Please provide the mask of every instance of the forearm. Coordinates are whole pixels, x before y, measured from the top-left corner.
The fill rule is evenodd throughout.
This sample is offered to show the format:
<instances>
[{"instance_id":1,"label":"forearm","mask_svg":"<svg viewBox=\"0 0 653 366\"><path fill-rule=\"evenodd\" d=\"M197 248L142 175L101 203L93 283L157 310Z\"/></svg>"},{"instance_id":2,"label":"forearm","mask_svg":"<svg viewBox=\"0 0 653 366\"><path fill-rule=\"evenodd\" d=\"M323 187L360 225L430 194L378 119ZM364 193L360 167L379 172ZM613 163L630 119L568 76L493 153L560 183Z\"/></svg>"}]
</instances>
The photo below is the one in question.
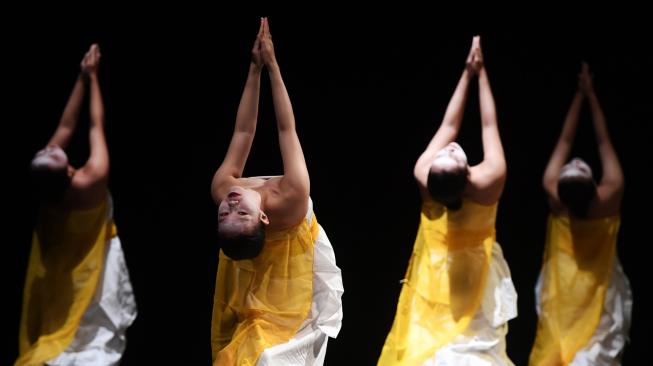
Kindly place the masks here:
<instances>
[{"instance_id":1,"label":"forearm","mask_svg":"<svg viewBox=\"0 0 653 366\"><path fill-rule=\"evenodd\" d=\"M582 104L583 95L579 90L575 94L565 119L561 133L559 139L559 143L562 142L571 145L575 137L579 120L579 116Z\"/></svg>"},{"instance_id":2,"label":"forearm","mask_svg":"<svg viewBox=\"0 0 653 366\"><path fill-rule=\"evenodd\" d=\"M442 125L448 125L453 127L459 129L464 114L464 110L468 93L469 85L472 76L466 68L465 68L447 107L443 120Z\"/></svg>"},{"instance_id":3,"label":"forearm","mask_svg":"<svg viewBox=\"0 0 653 366\"><path fill-rule=\"evenodd\" d=\"M497 124L497 118L495 102L486 69L483 67L479 72L479 96L481 119L482 127L495 127Z\"/></svg>"},{"instance_id":4,"label":"forearm","mask_svg":"<svg viewBox=\"0 0 653 366\"><path fill-rule=\"evenodd\" d=\"M481 118L481 126L484 155L484 162L488 162L497 169L505 170L505 159L498 126L495 102L490 85L488 76L485 67L479 71L479 98Z\"/></svg>"},{"instance_id":5,"label":"forearm","mask_svg":"<svg viewBox=\"0 0 653 366\"><path fill-rule=\"evenodd\" d=\"M469 85L472 76L467 69L465 69L448 104L444 117L438 129L429 143L425 150L420 157L416 165L416 170L424 170L426 165L429 164L435 154L447 144L455 140L460 128L464 112Z\"/></svg>"},{"instance_id":6,"label":"forearm","mask_svg":"<svg viewBox=\"0 0 653 366\"><path fill-rule=\"evenodd\" d=\"M582 91L577 91L575 94L564 121L563 127L544 174L543 181L545 185L553 185L554 182L557 182L560 171L571 151L577 128L583 97Z\"/></svg>"},{"instance_id":7,"label":"forearm","mask_svg":"<svg viewBox=\"0 0 653 366\"><path fill-rule=\"evenodd\" d=\"M279 142L282 158L284 170L283 185L290 188L294 191L303 194L308 194L310 187L310 182L306 164L300 142L295 127L295 122L291 102L282 78L278 65L275 63L267 66L270 78L274 105L277 122L279 138Z\"/></svg>"},{"instance_id":8,"label":"forearm","mask_svg":"<svg viewBox=\"0 0 653 366\"><path fill-rule=\"evenodd\" d=\"M222 187L224 182L231 182L232 178L241 178L248 157L255 134L258 114L258 109L260 86L260 79L261 69L252 63L250 66L247 79L239 105L236 120L234 131L226 154L219 168L216 172L212 186L214 194Z\"/></svg>"},{"instance_id":9,"label":"forearm","mask_svg":"<svg viewBox=\"0 0 653 366\"><path fill-rule=\"evenodd\" d=\"M279 133L282 133L295 130L295 121L291 102L286 88L282 78L278 64L271 65L268 65L268 70L271 84L273 101L277 123Z\"/></svg>"},{"instance_id":10,"label":"forearm","mask_svg":"<svg viewBox=\"0 0 653 366\"><path fill-rule=\"evenodd\" d=\"M235 131L255 134L258 115L260 88L260 82L261 68L252 63L250 66L247 79L239 105L237 113Z\"/></svg>"},{"instance_id":11,"label":"forearm","mask_svg":"<svg viewBox=\"0 0 653 366\"><path fill-rule=\"evenodd\" d=\"M610 138L605 117L597 97L593 89L590 89L587 96L591 111L598 150L602 165L603 175L602 182L614 182L621 184L623 180L623 175L617 155Z\"/></svg>"},{"instance_id":12,"label":"forearm","mask_svg":"<svg viewBox=\"0 0 653 366\"><path fill-rule=\"evenodd\" d=\"M90 153L88 164L98 176L106 176L108 173L109 157L104 128L105 115L103 102L98 78L96 73L89 74L90 92L90 120L91 120L89 133Z\"/></svg>"},{"instance_id":13,"label":"forearm","mask_svg":"<svg viewBox=\"0 0 653 366\"><path fill-rule=\"evenodd\" d=\"M80 73L76 81L63 112L57 129L50 140L49 144L56 144L64 148L66 147L76 127L85 92L85 76Z\"/></svg>"},{"instance_id":14,"label":"forearm","mask_svg":"<svg viewBox=\"0 0 653 366\"><path fill-rule=\"evenodd\" d=\"M610 144L609 131L608 133L605 117L597 97L594 90L590 90L587 95L591 113L596 136L596 141L599 146L604 143Z\"/></svg>"},{"instance_id":15,"label":"forearm","mask_svg":"<svg viewBox=\"0 0 653 366\"><path fill-rule=\"evenodd\" d=\"M90 127L90 140L91 150L93 151L96 147L102 150L106 150L106 144L104 130L105 114L103 101L98 78L96 74L89 75L90 89L90 118L91 122Z\"/></svg>"},{"instance_id":16,"label":"forearm","mask_svg":"<svg viewBox=\"0 0 653 366\"><path fill-rule=\"evenodd\" d=\"M99 83L98 78L96 74L89 75L90 89L90 113L91 127L98 126L103 128L104 124L105 114L103 101Z\"/></svg>"}]
</instances>

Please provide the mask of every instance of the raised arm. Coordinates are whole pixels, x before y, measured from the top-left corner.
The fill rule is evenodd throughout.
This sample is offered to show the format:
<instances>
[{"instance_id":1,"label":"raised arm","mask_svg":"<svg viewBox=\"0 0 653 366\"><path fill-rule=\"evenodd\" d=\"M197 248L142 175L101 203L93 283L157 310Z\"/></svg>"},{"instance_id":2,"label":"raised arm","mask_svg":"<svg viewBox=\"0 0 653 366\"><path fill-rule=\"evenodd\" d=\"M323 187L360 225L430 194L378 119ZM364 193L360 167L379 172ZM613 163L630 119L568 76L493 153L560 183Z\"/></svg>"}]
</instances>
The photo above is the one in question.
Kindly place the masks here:
<instances>
[{"instance_id":1,"label":"raised arm","mask_svg":"<svg viewBox=\"0 0 653 366\"><path fill-rule=\"evenodd\" d=\"M79 169L73 180L74 184L81 185L87 187L95 184L99 182L106 182L109 171L109 155L104 130L104 108L97 72L99 66L101 54L97 44L93 44L89 50L83 62L83 69L89 80L90 96L90 121L89 138L90 152L89 157L84 166Z\"/></svg>"},{"instance_id":2,"label":"raised arm","mask_svg":"<svg viewBox=\"0 0 653 366\"><path fill-rule=\"evenodd\" d=\"M561 169L570 155L578 124L579 116L584 96L580 88L576 92L566 116L561 133L544 173L543 180L543 186L551 203L555 205L559 205L559 199L557 191L558 182Z\"/></svg>"},{"instance_id":3,"label":"raised arm","mask_svg":"<svg viewBox=\"0 0 653 366\"><path fill-rule=\"evenodd\" d=\"M595 93L588 65L584 62L580 78L580 85L583 92L588 100L595 130L596 140L603 171L602 178L597 188L597 192L600 208L608 214L616 214L619 210L623 193L624 181L623 173L619 160L611 142L604 114Z\"/></svg>"},{"instance_id":4,"label":"raised arm","mask_svg":"<svg viewBox=\"0 0 653 366\"><path fill-rule=\"evenodd\" d=\"M478 69L479 95L480 108L482 132L482 140L484 156L483 161L470 169L470 181L474 187L474 191L479 193L479 201L489 204L496 202L500 197L504 186L506 175L506 165L504 153L499 132L495 103L489 81L487 70L484 65L482 52L479 39L478 46L475 50L474 57L474 63Z\"/></svg>"},{"instance_id":5,"label":"raised arm","mask_svg":"<svg viewBox=\"0 0 653 366\"><path fill-rule=\"evenodd\" d=\"M228 189L235 184L236 180L241 177L248 157L255 134L258 115L258 111L260 88L260 77L263 64L261 56L261 40L263 29L263 19L261 19L258 33L252 49L252 57L245 86L242 94L237 113L235 126L231 141L224 159L221 165L216 172L213 179L211 189L212 197L216 203L221 201L227 193Z\"/></svg>"},{"instance_id":6,"label":"raised arm","mask_svg":"<svg viewBox=\"0 0 653 366\"><path fill-rule=\"evenodd\" d=\"M89 52L87 52L84 57L81 63L81 71L76 81L71 94L64 109L57 128L48 143L48 145L57 145L64 149L67 147L74 132L79 118L79 114L85 93L85 82L88 76L84 70L86 61L89 56Z\"/></svg>"},{"instance_id":7,"label":"raised arm","mask_svg":"<svg viewBox=\"0 0 653 366\"><path fill-rule=\"evenodd\" d=\"M263 19L263 35L261 39L261 47L262 57L269 74L271 85L273 101L276 116L280 146L284 170L284 175L280 183L283 191L293 197L307 199L310 191L310 180L302 149L295 127L295 120L290 99L282 78L279 66L276 59L267 19Z\"/></svg>"},{"instance_id":8,"label":"raised arm","mask_svg":"<svg viewBox=\"0 0 653 366\"><path fill-rule=\"evenodd\" d=\"M472 63L472 59L474 51L478 44L478 40L475 36L466 62L466 66L460 78L456 88L448 105L444 116L440 126L425 150L418 159L414 169L414 174L415 178L422 187L426 187L428 174L432 162L437 152L456 139L462 122L470 81L475 73Z\"/></svg>"}]
</instances>

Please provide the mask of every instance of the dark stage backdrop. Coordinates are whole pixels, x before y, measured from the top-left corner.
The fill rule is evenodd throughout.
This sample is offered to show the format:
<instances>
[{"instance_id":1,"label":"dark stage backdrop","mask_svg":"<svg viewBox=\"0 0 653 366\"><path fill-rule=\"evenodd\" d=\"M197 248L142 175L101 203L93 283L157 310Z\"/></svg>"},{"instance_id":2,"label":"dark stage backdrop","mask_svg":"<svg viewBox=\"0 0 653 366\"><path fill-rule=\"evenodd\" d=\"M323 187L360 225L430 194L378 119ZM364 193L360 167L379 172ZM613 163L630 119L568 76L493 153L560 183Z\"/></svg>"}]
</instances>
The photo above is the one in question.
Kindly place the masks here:
<instances>
[{"instance_id":1,"label":"dark stage backdrop","mask_svg":"<svg viewBox=\"0 0 653 366\"><path fill-rule=\"evenodd\" d=\"M517 365L526 365L536 328L533 288L540 268L548 209L540 181L575 89L581 59L588 60L626 178L618 252L633 289L635 300L630 344L626 349L624 365L635 365L646 352L651 300L647 299L649 227L651 147L650 30L633 24L634 14L609 21L624 26L609 28L602 19L575 17L563 20L533 21L531 17L498 19L445 14L338 16L257 11L238 13L222 10L168 8L142 12L98 10L91 15L68 16L64 20L31 12L16 14L18 23L3 32L3 150L4 212L0 280L2 295L0 365L10 365L15 361L23 285L36 209L29 197L27 167L35 151L44 145L53 131L73 85L83 55L91 42L99 42L102 50L100 77L106 108L106 128L111 157L110 187L115 203L115 215L140 312L129 332L123 364L204 365L210 364L210 324L218 250L214 228L217 214L209 193L210 181L228 146L260 15L269 15L278 60L293 103L298 131L309 169L316 215L331 239L344 280L344 323L339 337L329 342L326 365L374 365L393 320L397 301L418 225L420 200L412 174L413 165L436 130L462 70L473 35L479 32L496 102L509 173L497 217L497 233L519 295L519 317L509 323L508 353ZM269 175L282 173L269 82L264 73L257 134L245 175ZM473 85L459 139L473 164L482 160L477 84ZM585 108L574 152L600 172L589 111ZM87 153L87 107L70 150L73 162L82 165Z\"/></svg>"}]
</instances>

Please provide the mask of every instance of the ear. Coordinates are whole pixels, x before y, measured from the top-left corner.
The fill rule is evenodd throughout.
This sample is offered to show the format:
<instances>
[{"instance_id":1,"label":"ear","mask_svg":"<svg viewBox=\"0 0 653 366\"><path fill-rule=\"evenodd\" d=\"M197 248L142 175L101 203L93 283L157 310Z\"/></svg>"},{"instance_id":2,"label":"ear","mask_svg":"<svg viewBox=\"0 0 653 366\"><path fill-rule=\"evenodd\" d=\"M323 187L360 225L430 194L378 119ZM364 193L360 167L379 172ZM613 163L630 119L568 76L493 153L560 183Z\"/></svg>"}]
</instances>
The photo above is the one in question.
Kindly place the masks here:
<instances>
[{"instance_id":1,"label":"ear","mask_svg":"<svg viewBox=\"0 0 653 366\"><path fill-rule=\"evenodd\" d=\"M261 210L260 213L260 219L264 224L265 225L269 225L269 219L267 215Z\"/></svg>"}]
</instances>

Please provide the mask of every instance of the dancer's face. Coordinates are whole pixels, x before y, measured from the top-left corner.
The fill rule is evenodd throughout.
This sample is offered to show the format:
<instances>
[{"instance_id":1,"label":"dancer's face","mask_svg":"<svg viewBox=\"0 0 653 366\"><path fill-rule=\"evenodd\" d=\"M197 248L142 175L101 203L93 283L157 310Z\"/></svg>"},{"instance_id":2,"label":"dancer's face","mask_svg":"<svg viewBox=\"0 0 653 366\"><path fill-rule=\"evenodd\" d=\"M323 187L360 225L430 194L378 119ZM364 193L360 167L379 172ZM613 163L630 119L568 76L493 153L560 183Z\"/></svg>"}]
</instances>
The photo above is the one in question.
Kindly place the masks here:
<instances>
[{"instance_id":1,"label":"dancer's face","mask_svg":"<svg viewBox=\"0 0 653 366\"><path fill-rule=\"evenodd\" d=\"M221 234L229 236L238 236L236 235L251 233L261 221L267 224L268 220L266 216L261 209L261 195L257 192L251 189L235 186L231 187L225 199L223 199L218 208L219 214L219 230Z\"/></svg>"},{"instance_id":2,"label":"dancer's face","mask_svg":"<svg viewBox=\"0 0 653 366\"><path fill-rule=\"evenodd\" d=\"M68 170L68 161L67 156L63 149L57 145L52 144L45 147L45 148L38 151L32 161L32 166L36 168L40 168L44 167L54 171L64 169Z\"/></svg>"},{"instance_id":3,"label":"dancer's face","mask_svg":"<svg viewBox=\"0 0 653 366\"><path fill-rule=\"evenodd\" d=\"M466 155L460 145L455 142L451 142L437 153L432 163L431 170L435 172L443 171L464 170L468 170L468 163Z\"/></svg>"},{"instance_id":4,"label":"dancer's face","mask_svg":"<svg viewBox=\"0 0 653 366\"><path fill-rule=\"evenodd\" d=\"M579 158L574 158L568 163L564 165L561 169L559 179L580 178L582 179L593 180L593 175L592 171L590 167L586 162Z\"/></svg>"}]
</instances>

